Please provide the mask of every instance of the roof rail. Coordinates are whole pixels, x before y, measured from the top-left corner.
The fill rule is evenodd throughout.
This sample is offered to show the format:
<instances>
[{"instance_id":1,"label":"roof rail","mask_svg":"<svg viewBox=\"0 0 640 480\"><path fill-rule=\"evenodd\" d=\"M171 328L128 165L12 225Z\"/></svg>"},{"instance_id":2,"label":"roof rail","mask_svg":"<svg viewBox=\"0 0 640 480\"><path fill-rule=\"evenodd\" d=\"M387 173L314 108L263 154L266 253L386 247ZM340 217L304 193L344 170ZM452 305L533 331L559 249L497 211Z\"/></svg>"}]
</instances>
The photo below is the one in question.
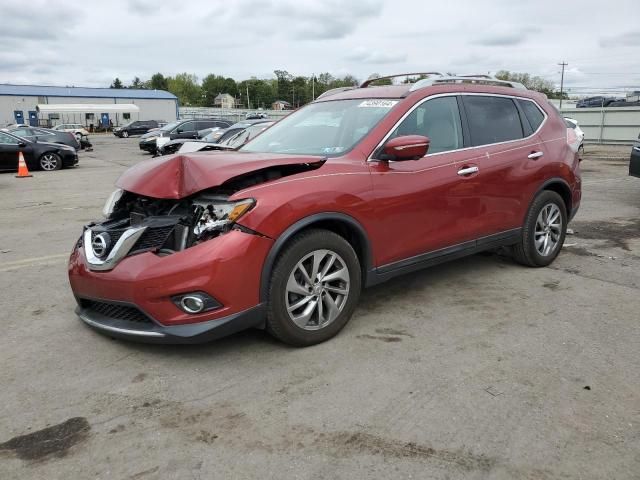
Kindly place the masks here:
<instances>
[{"instance_id":1,"label":"roof rail","mask_svg":"<svg viewBox=\"0 0 640 480\"><path fill-rule=\"evenodd\" d=\"M320 99L326 97L345 91L354 89L359 87L353 86L349 86L347 87L339 87L328 90L319 95L315 100Z\"/></svg>"},{"instance_id":2,"label":"roof rail","mask_svg":"<svg viewBox=\"0 0 640 480\"><path fill-rule=\"evenodd\" d=\"M366 88L372 83L376 81L396 78L400 77L419 76L425 75L430 76L437 76L444 77L445 75L439 72L415 72L413 73L405 73L392 75L373 78L368 79L361 84L359 88Z\"/></svg>"},{"instance_id":3,"label":"roof rail","mask_svg":"<svg viewBox=\"0 0 640 480\"><path fill-rule=\"evenodd\" d=\"M486 75L479 76L445 76L420 80L412 85L409 91L413 91L438 84L457 84L465 83L485 85L503 86L518 89L528 90L523 84L516 82L497 79Z\"/></svg>"}]
</instances>

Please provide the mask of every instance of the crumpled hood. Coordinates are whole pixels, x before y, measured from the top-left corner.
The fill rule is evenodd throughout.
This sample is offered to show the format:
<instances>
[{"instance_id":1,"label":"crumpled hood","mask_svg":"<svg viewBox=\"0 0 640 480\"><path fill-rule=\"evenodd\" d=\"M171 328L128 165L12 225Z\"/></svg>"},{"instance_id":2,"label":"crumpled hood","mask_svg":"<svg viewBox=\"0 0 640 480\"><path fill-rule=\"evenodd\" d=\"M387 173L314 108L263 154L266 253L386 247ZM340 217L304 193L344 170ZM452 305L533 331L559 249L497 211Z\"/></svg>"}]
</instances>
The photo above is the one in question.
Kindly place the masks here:
<instances>
[{"instance_id":1,"label":"crumpled hood","mask_svg":"<svg viewBox=\"0 0 640 480\"><path fill-rule=\"evenodd\" d=\"M281 154L230 152L200 152L183 155L180 154L143 161L124 172L116 183L119 188L140 195L154 198L177 199L186 197L203 190L218 186L233 178L255 171L276 166L315 164L325 161L325 157Z\"/></svg>"}]
</instances>

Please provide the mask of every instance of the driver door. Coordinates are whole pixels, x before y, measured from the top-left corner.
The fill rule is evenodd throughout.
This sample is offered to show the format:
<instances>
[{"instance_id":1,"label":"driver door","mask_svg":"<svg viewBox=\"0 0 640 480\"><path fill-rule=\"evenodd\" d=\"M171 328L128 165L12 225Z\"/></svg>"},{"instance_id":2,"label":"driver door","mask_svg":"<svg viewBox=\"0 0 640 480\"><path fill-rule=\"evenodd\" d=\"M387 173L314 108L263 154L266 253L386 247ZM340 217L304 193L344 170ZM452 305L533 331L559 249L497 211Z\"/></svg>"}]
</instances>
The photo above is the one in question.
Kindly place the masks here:
<instances>
[{"instance_id":1,"label":"driver door","mask_svg":"<svg viewBox=\"0 0 640 480\"><path fill-rule=\"evenodd\" d=\"M390 264L401 262L395 265L399 267L449 251L438 251L452 246L452 250L464 248L466 243L472 244L465 231L464 212L467 207L464 180L459 172L468 162L469 153L464 150L463 132L457 96L453 95L428 99L420 104L393 130L385 141L398 136L411 135L429 136L430 145L427 155L417 160L399 161L379 161L371 160L369 164L376 198L375 204L377 209L376 238L381 239L381 254L375 259L378 266L393 268Z\"/></svg>"}]
</instances>

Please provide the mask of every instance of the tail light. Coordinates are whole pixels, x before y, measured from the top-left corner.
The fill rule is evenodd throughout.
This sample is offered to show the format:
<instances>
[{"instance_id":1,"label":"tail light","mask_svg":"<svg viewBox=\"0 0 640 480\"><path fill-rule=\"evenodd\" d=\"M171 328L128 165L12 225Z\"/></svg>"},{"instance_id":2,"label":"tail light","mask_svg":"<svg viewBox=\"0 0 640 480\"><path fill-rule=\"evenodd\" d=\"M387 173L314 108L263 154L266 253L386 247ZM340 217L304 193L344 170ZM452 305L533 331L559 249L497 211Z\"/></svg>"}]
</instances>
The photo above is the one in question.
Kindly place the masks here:
<instances>
[{"instance_id":1,"label":"tail light","mask_svg":"<svg viewBox=\"0 0 640 480\"><path fill-rule=\"evenodd\" d=\"M577 153L579 149L580 144L580 140L575 131L573 128L566 128L567 132L566 134L567 138L567 142L569 146L574 153Z\"/></svg>"}]
</instances>

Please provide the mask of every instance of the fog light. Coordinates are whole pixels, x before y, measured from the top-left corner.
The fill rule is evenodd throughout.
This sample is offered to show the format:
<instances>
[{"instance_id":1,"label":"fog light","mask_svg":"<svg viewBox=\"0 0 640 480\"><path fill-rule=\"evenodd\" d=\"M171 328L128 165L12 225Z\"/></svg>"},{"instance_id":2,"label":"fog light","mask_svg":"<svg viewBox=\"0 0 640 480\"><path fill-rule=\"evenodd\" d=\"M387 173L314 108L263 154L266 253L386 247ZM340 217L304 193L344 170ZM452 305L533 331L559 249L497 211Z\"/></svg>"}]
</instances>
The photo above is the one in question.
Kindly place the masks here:
<instances>
[{"instance_id":1,"label":"fog light","mask_svg":"<svg viewBox=\"0 0 640 480\"><path fill-rule=\"evenodd\" d=\"M221 307L221 304L209 295L203 292L194 292L173 297L172 299L175 305L181 310L190 314L196 314L212 310Z\"/></svg>"},{"instance_id":2,"label":"fog light","mask_svg":"<svg viewBox=\"0 0 640 480\"><path fill-rule=\"evenodd\" d=\"M189 313L197 313L201 312L204 308L204 301L200 297L194 296L186 296L181 299L180 304L183 310Z\"/></svg>"}]
</instances>

